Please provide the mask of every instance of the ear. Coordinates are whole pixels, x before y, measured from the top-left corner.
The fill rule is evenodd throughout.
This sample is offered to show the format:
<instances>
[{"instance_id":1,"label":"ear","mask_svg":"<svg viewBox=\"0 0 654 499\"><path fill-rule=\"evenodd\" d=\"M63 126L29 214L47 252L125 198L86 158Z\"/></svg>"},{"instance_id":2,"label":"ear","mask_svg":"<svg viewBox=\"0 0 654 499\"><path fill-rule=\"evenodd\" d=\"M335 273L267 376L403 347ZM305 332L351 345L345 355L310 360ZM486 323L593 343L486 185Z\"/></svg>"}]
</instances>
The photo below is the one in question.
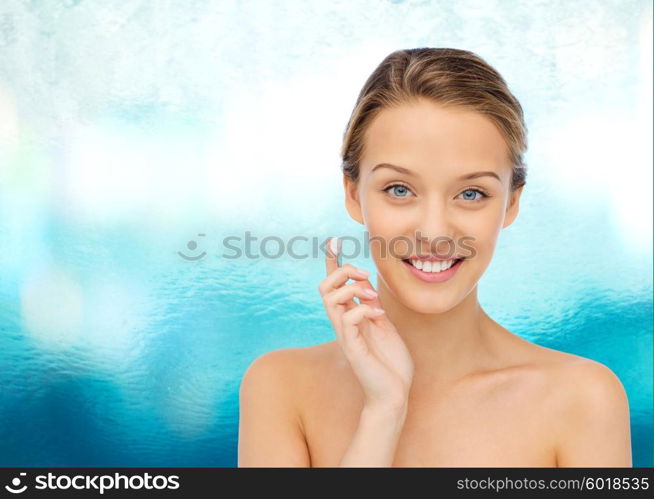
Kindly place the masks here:
<instances>
[{"instance_id":1,"label":"ear","mask_svg":"<svg viewBox=\"0 0 654 499\"><path fill-rule=\"evenodd\" d=\"M512 193L507 206L505 220L504 218L503 228L507 227L513 223L517 216L519 211L519 203L520 199L524 186L523 185Z\"/></svg>"},{"instance_id":2,"label":"ear","mask_svg":"<svg viewBox=\"0 0 654 499\"><path fill-rule=\"evenodd\" d=\"M364 225L364 224L358 191L359 184L353 181L345 175L343 175L343 183L345 194L345 198L346 208L351 217L360 224Z\"/></svg>"}]
</instances>

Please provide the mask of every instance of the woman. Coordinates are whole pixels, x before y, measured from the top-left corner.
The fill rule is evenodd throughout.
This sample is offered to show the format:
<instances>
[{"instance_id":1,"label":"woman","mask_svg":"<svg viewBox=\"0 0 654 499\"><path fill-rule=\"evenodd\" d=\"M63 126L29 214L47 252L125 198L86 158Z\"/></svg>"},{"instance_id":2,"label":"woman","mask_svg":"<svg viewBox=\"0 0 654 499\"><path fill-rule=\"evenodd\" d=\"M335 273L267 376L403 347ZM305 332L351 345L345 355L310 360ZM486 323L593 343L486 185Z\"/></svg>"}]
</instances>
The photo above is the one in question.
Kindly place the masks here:
<instances>
[{"instance_id":1,"label":"woman","mask_svg":"<svg viewBox=\"0 0 654 499\"><path fill-rule=\"evenodd\" d=\"M240 391L239 466L366 467L406 466L423 467L558 467L631 466L629 407L623 386L611 370L598 362L533 344L508 331L485 313L477 300L477 284L490 262L500 231L515 220L526 179L523 157L527 141L522 109L501 76L483 60L467 50L420 48L393 52L382 61L364 85L346 130L342 151L346 207L351 217L366 227L377 272L378 290L374 289L366 273L348 264L339 267L334 239L326 256L327 275L318 288L338 339L318 346L277 350L258 357L245 372Z\"/></svg>"}]
</instances>

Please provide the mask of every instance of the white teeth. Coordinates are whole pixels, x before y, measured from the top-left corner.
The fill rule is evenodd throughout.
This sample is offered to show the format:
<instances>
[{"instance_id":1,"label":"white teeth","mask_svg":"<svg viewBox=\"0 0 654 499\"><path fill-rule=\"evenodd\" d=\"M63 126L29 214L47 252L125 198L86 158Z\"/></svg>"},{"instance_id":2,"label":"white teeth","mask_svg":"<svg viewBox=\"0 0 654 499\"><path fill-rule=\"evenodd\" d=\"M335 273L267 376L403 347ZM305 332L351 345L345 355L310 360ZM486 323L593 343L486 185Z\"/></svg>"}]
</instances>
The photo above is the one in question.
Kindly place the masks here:
<instances>
[{"instance_id":1,"label":"white teeth","mask_svg":"<svg viewBox=\"0 0 654 499\"><path fill-rule=\"evenodd\" d=\"M455 260L439 261L426 261L415 259L411 259L410 261L413 266L425 272L441 272L450 268L455 262Z\"/></svg>"}]
</instances>

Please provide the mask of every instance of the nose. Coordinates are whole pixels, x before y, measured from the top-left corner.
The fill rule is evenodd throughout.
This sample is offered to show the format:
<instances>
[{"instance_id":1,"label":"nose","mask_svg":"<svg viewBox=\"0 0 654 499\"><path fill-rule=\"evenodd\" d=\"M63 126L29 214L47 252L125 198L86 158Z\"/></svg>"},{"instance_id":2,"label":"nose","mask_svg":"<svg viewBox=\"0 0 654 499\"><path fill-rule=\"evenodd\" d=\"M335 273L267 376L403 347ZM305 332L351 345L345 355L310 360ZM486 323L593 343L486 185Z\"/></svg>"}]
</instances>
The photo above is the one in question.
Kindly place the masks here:
<instances>
[{"instance_id":1,"label":"nose","mask_svg":"<svg viewBox=\"0 0 654 499\"><path fill-rule=\"evenodd\" d=\"M420 218L415 225L416 234L415 235L419 253L432 253L442 255L455 250L455 244L451 217L448 211L447 205L444 200L439 199L435 197L425 202L421 210L419 210Z\"/></svg>"}]
</instances>

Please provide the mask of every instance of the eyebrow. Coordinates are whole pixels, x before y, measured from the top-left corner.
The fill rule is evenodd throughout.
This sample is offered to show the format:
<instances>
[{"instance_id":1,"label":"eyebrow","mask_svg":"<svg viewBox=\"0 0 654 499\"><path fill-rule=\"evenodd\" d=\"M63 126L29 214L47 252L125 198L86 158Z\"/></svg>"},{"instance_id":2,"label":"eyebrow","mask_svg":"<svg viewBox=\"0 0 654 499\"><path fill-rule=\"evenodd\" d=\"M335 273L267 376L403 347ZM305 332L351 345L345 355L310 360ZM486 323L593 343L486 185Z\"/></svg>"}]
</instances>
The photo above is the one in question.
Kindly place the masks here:
<instances>
[{"instance_id":1,"label":"eyebrow","mask_svg":"<svg viewBox=\"0 0 654 499\"><path fill-rule=\"evenodd\" d=\"M372 174L376 169L385 167L410 176L416 176L416 174L410 170L406 168L399 166L387 163L380 163L375 166L371 171ZM458 177L458 180L465 180L472 179L484 176L490 176L495 178L501 182L500 178L495 172L491 171L480 171L471 173Z\"/></svg>"}]
</instances>

